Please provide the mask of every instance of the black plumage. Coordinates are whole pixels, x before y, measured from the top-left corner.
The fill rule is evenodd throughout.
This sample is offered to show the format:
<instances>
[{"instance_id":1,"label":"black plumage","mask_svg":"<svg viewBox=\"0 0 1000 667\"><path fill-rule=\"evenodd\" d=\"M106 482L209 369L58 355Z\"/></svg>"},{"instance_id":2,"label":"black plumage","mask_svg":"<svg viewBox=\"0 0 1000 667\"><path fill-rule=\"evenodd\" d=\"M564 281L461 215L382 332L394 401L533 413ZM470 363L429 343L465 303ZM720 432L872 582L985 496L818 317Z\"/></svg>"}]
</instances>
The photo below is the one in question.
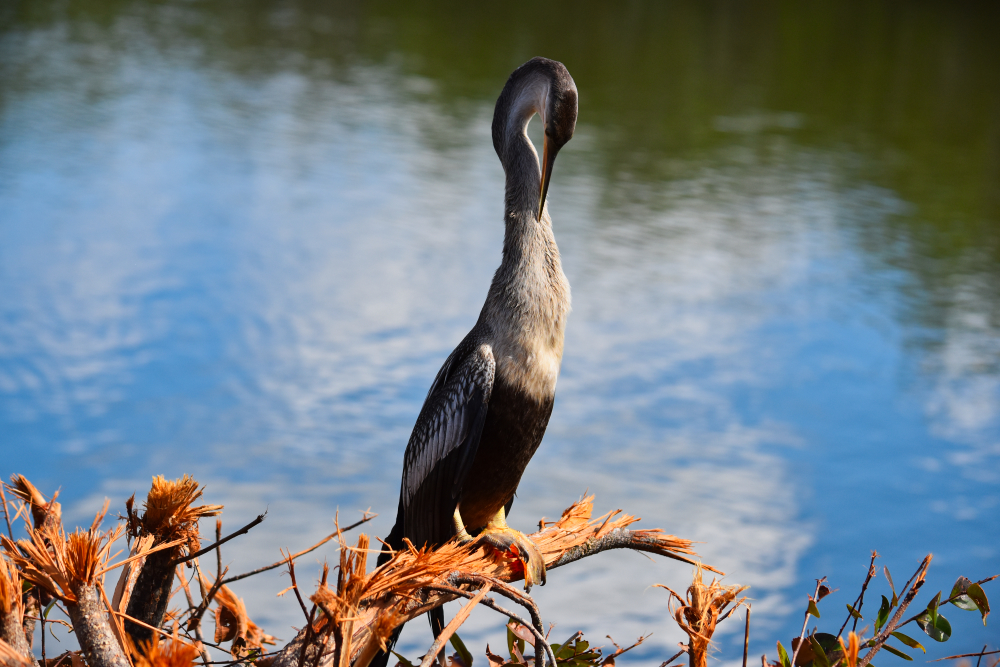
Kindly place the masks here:
<instances>
[{"instance_id":1,"label":"black plumage","mask_svg":"<svg viewBox=\"0 0 1000 667\"><path fill-rule=\"evenodd\" d=\"M536 57L512 72L496 104L492 129L494 146L505 171L505 232L502 262L495 274L478 321L441 367L425 399L405 452L397 520L385 543L392 549L401 549L405 537L417 546L438 545L458 535L461 540L476 535L502 549L515 544L526 563L526 584L544 582L544 563L529 539L506 526L505 517L524 470L542 439L551 413L563 347L564 328L570 305L569 284L564 275L544 200L557 151L573 136L577 112L577 91L571 76L561 63ZM541 115L545 131L542 164L525 131L534 113ZM436 632L440 627L440 608L432 621ZM388 561L389 551L382 552L378 563Z\"/></svg>"}]
</instances>

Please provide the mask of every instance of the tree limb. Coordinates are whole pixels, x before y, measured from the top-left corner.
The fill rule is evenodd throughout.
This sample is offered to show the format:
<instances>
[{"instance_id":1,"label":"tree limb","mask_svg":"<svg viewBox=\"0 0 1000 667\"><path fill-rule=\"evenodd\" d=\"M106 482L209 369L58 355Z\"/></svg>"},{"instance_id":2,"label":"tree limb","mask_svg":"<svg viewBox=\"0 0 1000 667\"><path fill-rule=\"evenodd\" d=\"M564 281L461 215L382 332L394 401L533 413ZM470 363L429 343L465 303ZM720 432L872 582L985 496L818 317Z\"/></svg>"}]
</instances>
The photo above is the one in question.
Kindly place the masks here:
<instances>
[{"instance_id":1,"label":"tree limb","mask_svg":"<svg viewBox=\"0 0 1000 667\"><path fill-rule=\"evenodd\" d=\"M396 553L391 560L370 574L364 585L375 593L362 599L360 611L350 622L353 626L350 662L353 667L366 667L357 658L372 655L374 646L380 645L392 629L459 596L440 587L450 587L463 590L481 588L483 584L470 583L470 577L485 577L507 583L524 579L524 568L519 560L506 558L491 547L480 544L465 546L450 542L432 551L420 551L411 547ZM549 571L607 550L628 549L651 553L693 564L697 556L691 547L692 542L655 530L632 530L627 528L639 518L617 512L592 519L592 495L579 501L566 510L558 521L529 536L538 548ZM326 667L333 652L312 647L313 642L326 641L327 633L319 632L329 621L327 617L319 620L320 628L314 628L312 642L305 642L308 627L277 654L272 667L297 667L302 649L314 656L318 650L322 655L319 666ZM703 568L723 574L709 565Z\"/></svg>"}]
</instances>

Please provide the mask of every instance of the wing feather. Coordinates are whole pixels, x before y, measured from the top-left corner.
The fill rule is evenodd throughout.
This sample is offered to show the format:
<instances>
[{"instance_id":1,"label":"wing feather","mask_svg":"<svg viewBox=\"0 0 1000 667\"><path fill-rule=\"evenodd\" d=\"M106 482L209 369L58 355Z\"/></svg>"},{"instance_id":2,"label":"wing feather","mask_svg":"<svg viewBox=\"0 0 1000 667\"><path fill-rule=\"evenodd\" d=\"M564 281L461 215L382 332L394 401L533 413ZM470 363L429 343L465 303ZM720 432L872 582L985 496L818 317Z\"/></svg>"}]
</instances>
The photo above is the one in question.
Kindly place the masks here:
<instances>
[{"instance_id":1,"label":"wing feather","mask_svg":"<svg viewBox=\"0 0 1000 667\"><path fill-rule=\"evenodd\" d=\"M417 544L442 542L451 536L451 516L459 499L463 483L477 451L493 385L495 362L490 345L483 344L476 346L460 346L441 369L426 399L407 446L404 461L401 495L405 519L404 535Z\"/></svg>"}]
</instances>

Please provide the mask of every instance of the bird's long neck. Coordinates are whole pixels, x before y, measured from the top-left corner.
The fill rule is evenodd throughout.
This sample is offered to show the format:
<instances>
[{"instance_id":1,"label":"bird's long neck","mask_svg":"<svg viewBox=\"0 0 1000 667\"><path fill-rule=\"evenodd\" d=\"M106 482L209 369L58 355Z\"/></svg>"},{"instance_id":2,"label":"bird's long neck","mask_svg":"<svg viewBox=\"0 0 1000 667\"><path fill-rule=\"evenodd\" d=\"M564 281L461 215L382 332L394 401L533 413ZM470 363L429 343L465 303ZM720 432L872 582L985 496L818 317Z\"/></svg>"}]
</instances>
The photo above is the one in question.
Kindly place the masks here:
<instances>
[{"instance_id":1,"label":"bird's long neck","mask_svg":"<svg viewBox=\"0 0 1000 667\"><path fill-rule=\"evenodd\" d=\"M506 175L504 220L505 230L502 262L495 274L483 312L483 317L495 332L513 346L525 350L544 348L561 358L564 326L570 304L569 285L563 272L547 208L537 220L541 176L537 155L525 132L527 118L515 112L516 122L511 122L499 151Z\"/></svg>"}]
</instances>

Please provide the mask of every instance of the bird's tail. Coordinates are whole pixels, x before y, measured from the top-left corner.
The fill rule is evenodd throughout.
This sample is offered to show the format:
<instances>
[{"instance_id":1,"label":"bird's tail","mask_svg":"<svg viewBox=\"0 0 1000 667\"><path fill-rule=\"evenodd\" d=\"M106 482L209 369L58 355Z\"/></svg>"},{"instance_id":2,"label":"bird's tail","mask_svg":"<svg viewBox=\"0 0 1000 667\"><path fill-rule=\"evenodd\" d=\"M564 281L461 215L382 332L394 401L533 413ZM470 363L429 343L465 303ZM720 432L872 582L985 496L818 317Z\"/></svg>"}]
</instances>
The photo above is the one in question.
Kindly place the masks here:
<instances>
[{"instance_id":1,"label":"bird's tail","mask_svg":"<svg viewBox=\"0 0 1000 667\"><path fill-rule=\"evenodd\" d=\"M401 497L398 509L396 522L392 529L385 539L383 548L377 560L377 568L390 560L393 552L403 548L403 506ZM392 633L387 642L387 650L378 652L369 664L372 667L387 667L391 652L398 640L403 626L399 625Z\"/></svg>"}]
</instances>

